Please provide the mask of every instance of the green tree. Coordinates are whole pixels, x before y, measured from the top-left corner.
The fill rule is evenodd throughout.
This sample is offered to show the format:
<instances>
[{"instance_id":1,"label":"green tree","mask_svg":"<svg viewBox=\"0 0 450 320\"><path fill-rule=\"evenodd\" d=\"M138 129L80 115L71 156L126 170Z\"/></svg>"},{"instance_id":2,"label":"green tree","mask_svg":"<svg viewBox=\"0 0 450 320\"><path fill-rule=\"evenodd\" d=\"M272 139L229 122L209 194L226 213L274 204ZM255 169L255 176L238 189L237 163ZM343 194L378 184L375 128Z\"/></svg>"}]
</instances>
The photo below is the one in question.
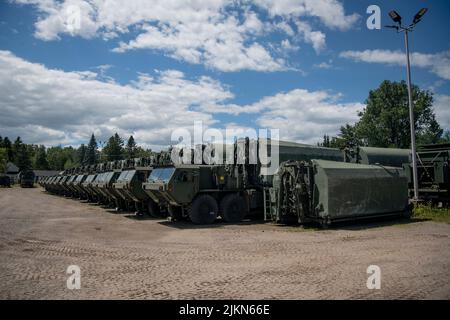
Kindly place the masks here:
<instances>
[{"instance_id":1,"label":"green tree","mask_svg":"<svg viewBox=\"0 0 450 320\"><path fill-rule=\"evenodd\" d=\"M0 148L0 173L4 173L6 171L7 159L7 152L6 148L2 148L4 147Z\"/></svg>"},{"instance_id":2,"label":"green tree","mask_svg":"<svg viewBox=\"0 0 450 320\"><path fill-rule=\"evenodd\" d=\"M62 170L67 159L65 157L61 146L56 146L58 147L52 147L48 148L47 153L47 159L50 169L55 170Z\"/></svg>"},{"instance_id":3,"label":"green tree","mask_svg":"<svg viewBox=\"0 0 450 320\"><path fill-rule=\"evenodd\" d=\"M14 144L15 157L15 161L14 162L19 169L20 171L27 170L32 168L32 163L30 155L29 149L27 145L23 144L19 137L18 137Z\"/></svg>"},{"instance_id":4,"label":"green tree","mask_svg":"<svg viewBox=\"0 0 450 320\"><path fill-rule=\"evenodd\" d=\"M87 148L84 144L80 144L82 145L77 149L76 156L76 164L82 166L86 163L84 163L85 160Z\"/></svg>"},{"instance_id":5,"label":"green tree","mask_svg":"<svg viewBox=\"0 0 450 320\"><path fill-rule=\"evenodd\" d=\"M114 135L110 137L105 147L103 148L102 153L104 154L105 158L108 161L121 160L123 159L123 151L124 153L123 147L124 143L122 138L116 133Z\"/></svg>"},{"instance_id":6,"label":"green tree","mask_svg":"<svg viewBox=\"0 0 450 320\"><path fill-rule=\"evenodd\" d=\"M55 147L51 147L47 149L47 158L50 169L55 170L61 170L65 169L66 163L73 165L76 152L72 147L67 147L63 148L60 146Z\"/></svg>"},{"instance_id":7,"label":"green tree","mask_svg":"<svg viewBox=\"0 0 450 320\"><path fill-rule=\"evenodd\" d=\"M23 144L23 143L20 136L18 136L12 145L12 147L13 157L9 160L15 163L17 166L18 157L20 152L22 152Z\"/></svg>"},{"instance_id":8,"label":"green tree","mask_svg":"<svg viewBox=\"0 0 450 320\"><path fill-rule=\"evenodd\" d=\"M367 145L377 147L387 147L408 148L410 145L410 132L408 98L408 90L405 81L399 82L393 82L385 80L376 90L370 90L365 109L359 113L360 120L353 127L349 125L348 129L353 132L360 142L364 141ZM432 93L426 90L422 90L413 85L412 90L414 109L415 126L417 135L417 141L421 143L435 143L439 141L443 132L436 120L432 109L433 99Z\"/></svg>"},{"instance_id":9,"label":"green tree","mask_svg":"<svg viewBox=\"0 0 450 320\"><path fill-rule=\"evenodd\" d=\"M47 156L46 149L44 145L40 145L42 146L39 146L37 151L36 154L34 165L33 167L36 169L43 170L48 170L49 168L49 164L47 160Z\"/></svg>"},{"instance_id":10,"label":"green tree","mask_svg":"<svg viewBox=\"0 0 450 320\"><path fill-rule=\"evenodd\" d=\"M89 165L96 164L98 160L98 145L95 138L94 134L92 134L88 145L85 154L84 161L84 165Z\"/></svg>"},{"instance_id":11,"label":"green tree","mask_svg":"<svg viewBox=\"0 0 450 320\"><path fill-rule=\"evenodd\" d=\"M63 169L69 169L74 167L74 164L71 158L68 158L64 164L63 167Z\"/></svg>"},{"instance_id":12,"label":"green tree","mask_svg":"<svg viewBox=\"0 0 450 320\"><path fill-rule=\"evenodd\" d=\"M351 144L363 145L363 142L356 137L355 127L348 124L344 125L346 126L341 126L339 135L331 138L328 135L324 135L323 142L318 144L319 146L342 149L348 145Z\"/></svg>"},{"instance_id":13,"label":"green tree","mask_svg":"<svg viewBox=\"0 0 450 320\"><path fill-rule=\"evenodd\" d=\"M137 146L133 136L131 135L128 140L127 142L126 149L126 153L127 159L131 159L136 157Z\"/></svg>"},{"instance_id":14,"label":"green tree","mask_svg":"<svg viewBox=\"0 0 450 320\"><path fill-rule=\"evenodd\" d=\"M13 149L12 144L8 137L5 137L3 140L3 148L5 148L7 153L7 161L14 161L14 153Z\"/></svg>"}]
</instances>

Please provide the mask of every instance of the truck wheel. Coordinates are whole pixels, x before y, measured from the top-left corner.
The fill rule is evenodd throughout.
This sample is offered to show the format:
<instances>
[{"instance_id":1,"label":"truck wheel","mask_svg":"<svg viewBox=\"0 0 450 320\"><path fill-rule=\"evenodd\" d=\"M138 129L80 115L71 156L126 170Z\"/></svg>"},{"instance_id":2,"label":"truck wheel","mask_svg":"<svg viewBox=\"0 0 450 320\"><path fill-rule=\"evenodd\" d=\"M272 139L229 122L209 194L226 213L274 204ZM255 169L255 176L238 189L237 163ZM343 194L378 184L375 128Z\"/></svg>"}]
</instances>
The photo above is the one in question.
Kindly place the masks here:
<instances>
[{"instance_id":1,"label":"truck wheel","mask_svg":"<svg viewBox=\"0 0 450 320\"><path fill-rule=\"evenodd\" d=\"M148 213L151 217L155 218L159 218L160 216L160 209L159 207L154 201L150 200L148 202Z\"/></svg>"},{"instance_id":2,"label":"truck wheel","mask_svg":"<svg viewBox=\"0 0 450 320\"><path fill-rule=\"evenodd\" d=\"M222 217L226 222L230 222L234 223L242 221L246 214L245 209L245 203L243 198L237 194L229 194L224 197L221 202L220 206Z\"/></svg>"},{"instance_id":3,"label":"truck wheel","mask_svg":"<svg viewBox=\"0 0 450 320\"><path fill-rule=\"evenodd\" d=\"M169 205L168 206L168 213L172 220L173 221L178 221L182 220L182 208L177 206Z\"/></svg>"},{"instance_id":4,"label":"truck wheel","mask_svg":"<svg viewBox=\"0 0 450 320\"><path fill-rule=\"evenodd\" d=\"M205 194L197 197L193 202L191 207L189 211L189 216L191 220L194 224L211 224L216 220L218 212L218 205L216 200L210 195Z\"/></svg>"}]
</instances>

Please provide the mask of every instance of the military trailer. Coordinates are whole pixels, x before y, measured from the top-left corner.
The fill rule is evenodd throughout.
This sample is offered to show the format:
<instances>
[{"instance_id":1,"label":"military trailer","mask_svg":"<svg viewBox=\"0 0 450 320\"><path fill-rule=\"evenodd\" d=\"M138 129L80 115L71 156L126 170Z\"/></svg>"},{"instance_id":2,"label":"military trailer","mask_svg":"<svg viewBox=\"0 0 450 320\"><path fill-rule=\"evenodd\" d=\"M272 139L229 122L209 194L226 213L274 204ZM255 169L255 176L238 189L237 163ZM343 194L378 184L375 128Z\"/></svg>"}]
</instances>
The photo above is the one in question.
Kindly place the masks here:
<instances>
[{"instance_id":1,"label":"military trailer","mask_svg":"<svg viewBox=\"0 0 450 320\"><path fill-rule=\"evenodd\" d=\"M450 144L439 144L425 145L418 148L417 153L417 165L419 192L419 197L421 200L430 201L433 203L444 203L448 204L450 200ZM413 195L413 189L412 166L410 162L403 165L405 169L409 184L410 194Z\"/></svg>"},{"instance_id":2,"label":"military trailer","mask_svg":"<svg viewBox=\"0 0 450 320\"><path fill-rule=\"evenodd\" d=\"M32 170L22 170L19 174L19 183L22 188L30 188L34 187L35 174L34 173Z\"/></svg>"},{"instance_id":3,"label":"military trailer","mask_svg":"<svg viewBox=\"0 0 450 320\"><path fill-rule=\"evenodd\" d=\"M410 209L408 198L407 179L402 168L347 163L322 160L312 160L311 162L299 161L290 161L282 163L274 177L273 186L264 190L264 219L280 223L297 223L318 222L324 227L334 222L384 216L410 216Z\"/></svg>"}]
</instances>

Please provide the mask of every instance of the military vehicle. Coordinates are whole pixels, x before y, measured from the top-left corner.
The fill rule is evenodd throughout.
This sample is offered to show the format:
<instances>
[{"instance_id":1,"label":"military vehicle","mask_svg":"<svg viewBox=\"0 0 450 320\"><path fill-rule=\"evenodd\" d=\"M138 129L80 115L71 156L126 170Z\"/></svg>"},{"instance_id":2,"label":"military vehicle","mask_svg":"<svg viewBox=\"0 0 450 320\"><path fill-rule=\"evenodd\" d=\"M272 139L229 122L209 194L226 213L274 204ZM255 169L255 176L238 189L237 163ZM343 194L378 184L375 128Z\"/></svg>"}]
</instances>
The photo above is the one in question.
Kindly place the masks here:
<instances>
[{"instance_id":1,"label":"military vehicle","mask_svg":"<svg viewBox=\"0 0 450 320\"><path fill-rule=\"evenodd\" d=\"M221 165L175 165L177 166L155 168L143 186L148 195L158 204L167 204L169 213L173 219L189 218L195 224L209 224L215 221L218 216L228 222L237 222L242 220L250 211L259 207L262 203L262 194L258 192L257 186L250 182L256 179L256 172L251 165L236 167L229 167Z\"/></svg>"},{"instance_id":2,"label":"military vehicle","mask_svg":"<svg viewBox=\"0 0 450 320\"><path fill-rule=\"evenodd\" d=\"M86 192L82 186L82 184L86 179L88 175L89 174L84 173L80 173L73 182L72 185L75 190L76 193L78 198L81 200L86 200L88 197L86 193Z\"/></svg>"},{"instance_id":3,"label":"military vehicle","mask_svg":"<svg viewBox=\"0 0 450 320\"><path fill-rule=\"evenodd\" d=\"M274 177L273 186L265 189L264 195L264 219L282 223L298 223L317 222L326 227L333 222L384 216L409 216L411 211L408 202L407 179L402 168L347 163L323 160L313 160L309 162L301 161L290 161L282 163Z\"/></svg>"},{"instance_id":4,"label":"military vehicle","mask_svg":"<svg viewBox=\"0 0 450 320\"><path fill-rule=\"evenodd\" d=\"M35 174L34 173L32 170L22 170L19 174L19 183L22 188L30 188L34 187Z\"/></svg>"},{"instance_id":5,"label":"military vehicle","mask_svg":"<svg viewBox=\"0 0 450 320\"><path fill-rule=\"evenodd\" d=\"M450 143L440 144L425 145L418 148L417 153L417 165L419 192L419 199L426 201L430 201L435 204L440 203L448 204L450 201ZM413 189L412 166L410 162L403 165L408 178L410 193L411 197L413 194Z\"/></svg>"},{"instance_id":6,"label":"military vehicle","mask_svg":"<svg viewBox=\"0 0 450 320\"><path fill-rule=\"evenodd\" d=\"M218 218L228 222L239 222L252 212L275 222L317 222L325 226L333 222L391 215L409 214L407 176L399 166L408 156L409 150L399 150L361 147L342 151L332 148L324 148L282 141L272 145L272 141L252 140L246 138L227 145L216 144L212 149L204 145L197 146L201 151L210 150L211 154L197 164L172 164L168 151L155 154L151 157L111 162L89 167L83 167L67 170L61 175L42 180L43 187L50 192L101 203L125 211L134 211L138 214L148 213L155 216L164 215L167 211L173 220L188 219L197 224L211 224ZM269 150L269 158L276 151L281 165L273 159L271 164L276 170L271 171L258 159L252 159L252 151L259 151L266 143ZM220 160L227 160L226 164L210 162L217 154ZM275 145L278 150L270 150ZM190 158L195 160L195 152ZM228 162L229 158L235 161Z\"/></svg>"},{"instance_id":7,"label":"military vehicle","mask_svg":"<svg viewBox=\"0 0 450 320\"><path fill-rule=\"evenodd\" d=\"M111 207L116 208L116 210L127 210L126 204L120 194L115 190L113 185L121 173L122 161L111 161L104 164L102 168L103 172L98 175L93 184L94 189L100 196L100 202L104 205Z\"/></svg>"},{"instance_id":8,"label":"military vehicle","mask_svg":"<svg viewBox=\"0 0 450 320\"><path fill-rule=\"evenodd\" d=\"M134 211L140 215L147 209L142 206L142 198L146 199L149 197L142 191L142 184L146 179L151 170L151 166L145 166L145 159L131 159L129 160L125 160L121 162L122 170L116 181L113 185L113 187L125 203L127 210Z\"/></svg>"},{"instance_id":9,"label":"military vehicle","mask_svg":"<svg viewBox=\"0 0 450 320\"><path fill-rule=\"evenodd\" d=\"M348 147L344 149L345 162L374 165L376 164L380 165L396 167L402 167L404 163L409 163L410 161L411 150L407 149L389 148L367 147L361 147L357 146L355 147Z\"/></svg>"},{"instance_id":10,"label":"military vehicle","mask_svg":"<svg viewBox=\"0 0 450 320\"><path fill-rule=\"evenodd\" d=\"M261 170L265 167L257 161L250 162L250 150L257 152L262 146L263 140L251 140L247 138L238 140L232 145L214 145L212 153L222 148L223 159L230 155L235 161L231 164L208 165L204 164L191 164L177 165L155 168L150 175L147 181L143 186L144 191L162 208L166 207L173 220L188 218L196 224L210 224L219 216L226 222L238 222L251 212L262 212L263 206L263 186L272 184L272 175L261 175ZM279 161L285 161L290 159L301 160L310 160L314 158L320 158L339 161L344 161L343 153L339 149L317 147L285 141L281 141L277 142ZM264 141L270 157L271 141Z\"/></svg>"},{"instance_id":11,"label":"military vehicle","mask_svg":"<svg viewBox=\"0 0 450 320\"><path fill-rule=\"evenodd\" d=\"M9 176L4 175L0 175L0 186L6 187L10 188L11 186L11 180Z\"/></svg>"},{"instance_id":12,"label":"military vehicle","mask_svg":"<svg viewBox=\"0 0 450 320\"><path fill-rule=\"evenodd\" d=\"M96 173L90 173L86 178L81 184L81 186L83 189L87 197L87 200L90 202L97 202L98 200L98 195L94 189L92 184L98 174Z\"/></svg>"},{"instance_id":13,"label":"military vehicle","mask_svg":"<svg viewBox=\"0 0 450 320\"><path fill-rule=\"evenodd\" d=\"M109 171L99 174L94 184L94 188L101 196L101 203L110 207L116 208L118 210L125 210L126 208L119 194L115 191L113 187L113 183L117 180L117 178L120 174L121 170L117 170L113 171Z\"/></svg>"}]
</instances>

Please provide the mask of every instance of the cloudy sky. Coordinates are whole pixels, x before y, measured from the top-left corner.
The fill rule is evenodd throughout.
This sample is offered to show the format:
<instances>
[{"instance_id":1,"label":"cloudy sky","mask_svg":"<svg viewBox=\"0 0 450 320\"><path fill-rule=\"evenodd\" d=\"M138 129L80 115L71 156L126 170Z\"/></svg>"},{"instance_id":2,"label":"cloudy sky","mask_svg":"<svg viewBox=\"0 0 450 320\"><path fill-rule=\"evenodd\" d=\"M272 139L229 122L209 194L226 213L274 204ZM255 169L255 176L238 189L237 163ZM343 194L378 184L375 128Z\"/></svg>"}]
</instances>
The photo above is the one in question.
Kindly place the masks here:
<instances>
[{"instance_id":1,"label":"cloudy sky","mask_svg":"<svg viewBox=\"0 0 450 320\"><path fill-rule=\"evenodd\" d=\"M405 78L404 38L389 29L370 30L366 27L367 9L374 1L302 0L257 0L253 1L189 0L10 0L0 2L0 135L13 138L20 135L25 142L49 145L77 145L87 142L92 131L102 142L115 132L125 137L131 134L143 145L157 148L169 144L171 132L177 128L192 128L194 120L201 120L206 128L279 128L281 138L315 144L324 134L335 135L342 124L355 122L370 89L376 88L383 79L399 81ZM381 9L382 25L390 24L387 12L397 8L407 23L422 6L427 6L429 11L412 35L411 42L414 84L434 92L437 118L443 128L450 129L450 43L447 31L450 6L448 1L392 1L376 1Z\"/></svg>"}]
</instances>

